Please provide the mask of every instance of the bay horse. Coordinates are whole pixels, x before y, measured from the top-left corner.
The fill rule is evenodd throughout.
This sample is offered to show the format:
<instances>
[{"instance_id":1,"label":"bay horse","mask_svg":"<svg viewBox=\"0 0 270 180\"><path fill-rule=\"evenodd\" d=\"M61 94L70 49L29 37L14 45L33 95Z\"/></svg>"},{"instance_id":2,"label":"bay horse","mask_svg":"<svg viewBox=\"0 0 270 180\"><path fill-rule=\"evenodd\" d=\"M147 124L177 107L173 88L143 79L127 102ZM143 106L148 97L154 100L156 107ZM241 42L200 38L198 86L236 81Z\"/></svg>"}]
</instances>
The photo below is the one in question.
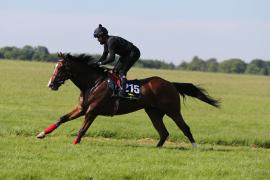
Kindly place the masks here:
<instances>
[{"instance_id":1,"label":"bay horse","mask_svg":"<svg viewBox=\"0 0 270 180\"><path fill-rule=\"evenodd\" d=\"M215 107L219 108L219 101L209 96L205 90L190 83L173 83L156 76L140 80L141 84L140 88L141 96L138 100L131 100L115 96L112 89L109 85L113 74L104 67L99 67L93 63L96 60L91 56L82 54L80 55L63 54L61 53L55 67L53 74L50 79L48 86L51 90L57 90L66 80L70 79L80 90L79 102L75 109L63 116L59 118L59 120L49 126L43 131L37 135L37 138L43 138L64 123L84 115L84 121L73 143L74 144L80 143L81 139L98 115L111 116L124 114L144 109L158 133L160 137L157 147L161 147L164 143L169 135L169 134L163 122L164 114L170 117L182 131L192 144L193 148L197 146L189 127L185 122L180 111L180 99L179 92L183 99L187 95L198 99Z\"/></svg>"}]
</instances>

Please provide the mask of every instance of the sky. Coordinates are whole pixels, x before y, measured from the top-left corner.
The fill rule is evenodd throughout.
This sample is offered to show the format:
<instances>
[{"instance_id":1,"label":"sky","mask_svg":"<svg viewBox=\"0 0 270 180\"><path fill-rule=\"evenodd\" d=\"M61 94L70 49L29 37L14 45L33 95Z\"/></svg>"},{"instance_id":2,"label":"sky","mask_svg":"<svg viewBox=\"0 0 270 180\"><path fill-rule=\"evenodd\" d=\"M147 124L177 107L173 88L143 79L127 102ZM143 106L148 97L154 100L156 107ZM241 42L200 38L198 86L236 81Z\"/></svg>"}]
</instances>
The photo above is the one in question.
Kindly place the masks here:
<instances>
[{"instance_id":1,"label":"sky","mask_svg":"<svg viewBox=\"0 0 270 180\"><path fill-rule=\"evenodd\" d=\"M100 23L107 28L110 35L120 36L134 43L141 50L141 58L146 59L156 59L179 64L184 61L191 61L195 55L203 59L216 58L221 61L231 58L239 58L247 62L257 58L270 61L270 0L264 0L165 0L115 0L111 1L97 0L11 0L0 0L0 47L9 46L23 47L25 45L37 46L39 45L46 46L50 52L64 52L79 53L102 54L103 48L93 37L93 31Z\"/></svg>"}]
</instances>

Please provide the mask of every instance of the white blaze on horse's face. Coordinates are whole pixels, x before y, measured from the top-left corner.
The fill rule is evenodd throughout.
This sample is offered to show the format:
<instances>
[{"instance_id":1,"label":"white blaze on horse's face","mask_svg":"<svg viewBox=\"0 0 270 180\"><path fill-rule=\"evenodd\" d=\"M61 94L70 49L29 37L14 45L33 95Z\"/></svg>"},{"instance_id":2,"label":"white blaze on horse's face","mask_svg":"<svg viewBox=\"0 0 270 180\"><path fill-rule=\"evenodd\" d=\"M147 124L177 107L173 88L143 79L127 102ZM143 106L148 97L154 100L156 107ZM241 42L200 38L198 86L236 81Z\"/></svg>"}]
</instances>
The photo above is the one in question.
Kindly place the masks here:
<instances>
[{"instance_id":1,"label":"white blaze on horse's face","mask_svg":"<svg viewBox=\"0 0 270 180\"><path fill-rule=\"evenodd\" d=\"M58 62L57 64L56 62L55 68L53 74L50 79L47 85L49 87L52 81L53 81L58 70L58 67L60 62Z\"/></svg>"}]
</instances>

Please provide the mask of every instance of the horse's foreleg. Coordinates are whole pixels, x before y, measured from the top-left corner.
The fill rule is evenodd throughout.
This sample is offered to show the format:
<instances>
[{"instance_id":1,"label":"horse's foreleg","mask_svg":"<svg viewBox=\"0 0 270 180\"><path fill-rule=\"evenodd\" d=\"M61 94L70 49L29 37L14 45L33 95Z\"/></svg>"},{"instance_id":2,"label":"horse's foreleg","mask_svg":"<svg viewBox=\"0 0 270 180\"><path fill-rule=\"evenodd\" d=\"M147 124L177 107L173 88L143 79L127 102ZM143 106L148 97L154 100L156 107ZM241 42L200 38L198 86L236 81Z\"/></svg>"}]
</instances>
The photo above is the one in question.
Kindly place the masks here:
<instances>
[{"instance_id":1,"label":"horse's foreleg","mask_svg":"<svg viewBox=\"0 0 270 180\"><path fill-rule=\"evenodd\" d=\"M87 131L90 126L95 119L97 115L96 115L92 113L87 115L86 115L85 119L81 128L76 138L73 142L73 144L77 144L80 143L81 139Z\"/></svg>"},{"instance_id":2,"label":"horse's foreleg","mask_svg":"<svg viewBox=\"0 0 270 180\"><path fill-rule=\"evenodd\" d=\"M104 103L104 99L103 99L106 93L106 91L103 95L96 99L92 99L94 97L96 97L94 93L90 98L93 102L89 105L88 109L85 116L85 119L81 128L76 138L73 142L73 144L77 144L80 143L82 137L87 131L90 126L97 116L98 115L97 111Z\"/></svg>"},{"instance_id":3,"label":"horse's foreleg","mask_svg":"<svg viewBox=\"0 0 270 180\"><path fill-rule=\"evenodd\" d=\"M82 136L86 133L88 129L99 113L99 110L101 110L103 106L107 101L110 96L111 96L111 92L110 92L106 81L103 81L102 83L93 90L91 96L90 94L89 100L90 104L85 114L85 119L83 124L76 138L73 143L73 144L77 144L80 143Z\"/></svg>"},{"instance_id":4,"label":"horse's foreleg","mask_svg":"<svg viewBox=\"0 0 270 180\"><path fill-rule=\"evenodd\" d=\"M43 138L48 134L52 132L56 129L62 124L68 121L73 120L83 115L84 115L84 111L80 105L78 106L74 109L74 110L67 114L61 117L60 118L59 120L49 126L36 136L38 138Z\"/></svg>"}]
</instances>

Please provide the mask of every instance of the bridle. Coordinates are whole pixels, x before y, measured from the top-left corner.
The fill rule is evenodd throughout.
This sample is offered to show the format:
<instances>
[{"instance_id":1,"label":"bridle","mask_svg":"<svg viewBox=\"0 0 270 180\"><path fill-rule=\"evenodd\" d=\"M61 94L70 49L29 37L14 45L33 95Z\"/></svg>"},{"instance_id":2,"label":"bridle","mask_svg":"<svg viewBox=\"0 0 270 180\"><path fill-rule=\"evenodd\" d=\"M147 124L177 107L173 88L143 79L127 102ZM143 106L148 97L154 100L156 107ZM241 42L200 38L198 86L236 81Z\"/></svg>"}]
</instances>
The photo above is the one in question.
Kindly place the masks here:
<instances>
[{"instance_id":1,"label":"bridle","mask_svg":"<svg viewBox=\"0 0 270 180\"><path fill-rule=\"evenodd\" d=\"M48 84L48 88L49 87L52 89L56 89L62 85L65 81L71 77L71 73L67 70L64 63L66 62L62 59L58 61L55 67L55 69L51 78Z\"/></svg>"}]
</instances>

